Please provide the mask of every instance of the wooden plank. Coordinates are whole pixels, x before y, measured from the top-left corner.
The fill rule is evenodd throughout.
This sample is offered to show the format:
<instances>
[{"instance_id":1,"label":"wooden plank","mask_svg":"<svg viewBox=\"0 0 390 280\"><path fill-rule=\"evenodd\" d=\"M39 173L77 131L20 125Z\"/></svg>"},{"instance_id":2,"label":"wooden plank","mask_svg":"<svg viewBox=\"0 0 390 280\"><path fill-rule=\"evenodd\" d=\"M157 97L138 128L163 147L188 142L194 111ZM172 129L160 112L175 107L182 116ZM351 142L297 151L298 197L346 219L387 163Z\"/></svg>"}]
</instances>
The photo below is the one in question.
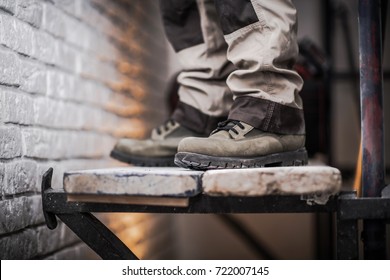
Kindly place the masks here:
<instances>
[{"instance_id":1,"label":"wooden plank","mask_svg":"<svg viewBox=\"0 0 390 280\"><path fill-rule=\"evenodd\" d=\"M145 196L133 196L97 194L67 194L67 202L88 202L97 203L118 204L141 205L165 206L176 207L188 207L189 203L189 199L186 197L167 197Z\"/></svg>"},{"instance_id":2,"label":"wooden plank","mask_svg":"<svg viewBox=\"0 0 390 280\"><path fill-rule=\"evenodd\" d=\"M341 188L341 174L338 169L327 166L303 166L301 167L273 167L261 168L239 169L231 169L211 170L206 172L203 177L202 182L204 193L211 195L234 196L253 196L276 195L309 195L313 194L322 195L328 195L338 193Z\"/></svg>"},{"instance_id":3,"label":"wooden plank","mask_svg":"<svg viewBox=\"0 0 390 280\"><path fill-rule=\"evenodd\" d=\"M179 206L186 207L188 200L176 201L171 197L184 198L192 197L203 192L207 195L220 196L254 196L277 195L302 195L309 202L325 204L330 196L339 192L341 188L341 174L338 169L327 166L301 166L299 167L275 167L240 169L230 169L210 170L205 172L195 171L179 168L137 167L102 169L67 172L64 176L64 187L66 194L71 195L78 195L76 199L84 199L79 195L91 195L88 202L99 202L132 204ZM75 196L70 196L71 200Z\"/></svg>"},{"instance_id":4,"label":"wooden plank","mask_svg":"<svg viewBox=\"0 0 390 280\"><path fill-rule=\"evenodd\" d=\"M201 176L205 172L189 170L181 168L156 167L152 168L142 167L130 167L126 168L114 168L90 170L72 171L64 173L64 188L67 193L74 194L132 195L151 196L166 196L189 197L199 194L202 190L201 185Z\"/></svg>"}]
</instances>

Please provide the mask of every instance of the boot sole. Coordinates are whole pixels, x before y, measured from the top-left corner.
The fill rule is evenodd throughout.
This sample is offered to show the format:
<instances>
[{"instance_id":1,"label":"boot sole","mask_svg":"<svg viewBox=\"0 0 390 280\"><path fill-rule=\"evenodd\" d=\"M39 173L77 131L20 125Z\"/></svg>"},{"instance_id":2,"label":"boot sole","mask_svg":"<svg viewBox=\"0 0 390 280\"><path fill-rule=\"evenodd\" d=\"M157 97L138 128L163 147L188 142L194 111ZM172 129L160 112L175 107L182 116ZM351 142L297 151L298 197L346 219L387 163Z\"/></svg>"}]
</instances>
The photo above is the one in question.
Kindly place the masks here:
<instances>
[{"instance_id":1,"label":"boot sole","mask_svg":"<svg viewBox=\"0 0 390 280\"><path fill-rule=\"evenodd\" d=\"M192 153L180 152L176 154L174 162L177 166L187 168L198 170L218 169L233 168L246 168L267 167L290 166L300 166L307 165L308 161L307 151L304 147L295 151L271 154L266 156L250 158L228 157L218 157Z\"/></svg>"},{"instance_id":2,"label":"boot sole","mask_svg":"<svg viewBox=\"0 0 390 280\"><path fill-rule=\"evenodd\" d=\"M174 156L160 157L149 157L135 156L131 156L122 152L116 150L112 150L110 154L111 157L122 162L128 163L131 164L138 166L157 167L175 167L174 160Z\"/></svg>"}]
</instances>

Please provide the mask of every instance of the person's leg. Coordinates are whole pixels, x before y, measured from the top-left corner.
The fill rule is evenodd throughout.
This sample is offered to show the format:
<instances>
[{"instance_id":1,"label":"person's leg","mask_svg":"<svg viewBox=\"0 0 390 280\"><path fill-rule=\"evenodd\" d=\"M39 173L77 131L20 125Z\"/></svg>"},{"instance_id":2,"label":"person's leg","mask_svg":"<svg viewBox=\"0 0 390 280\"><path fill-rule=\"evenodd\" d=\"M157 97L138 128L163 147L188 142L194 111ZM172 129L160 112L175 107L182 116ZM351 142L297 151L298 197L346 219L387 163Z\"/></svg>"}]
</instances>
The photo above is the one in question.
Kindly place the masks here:
<instances>
[{"instance_id":1,"label":"person's leg","mask_svg":"<svg viewBox=\"0 0 390 280\"><path fill-rule=\"evenodd\" d=\"M232 95L226 84L226 80L229 74L234 70L234 66L226 59L227 46L217 19L218 15L213 0L161 0L160 5L162 12L164 25L167 37L173 47L182 66L182 70L178 77L179 87L179 103L172 117L181 124L200 133L209 134L216 126L218 122L227 118L232 102Z\"/></svg>"},{"instance_id":2,"label":"person's leg","mask_svg":"<svg viewBox=\"0 0 390 280\"><path fill-rule=\"evenodd\" d=\"M176 157L176 163L181 166L202 169L224 167L246 167L276 165L298 165L305 164L307 157L304 147L305 136L305 130L302 103L299 93L303 83L302 79L293 69L298 50L296 35L296 12L295 8L290 0L215 0L216 6L224 36L228 46L227 57L237 68L228 76L227 83L234 95L234 101L228 117L229 121L222 123L209 138L187 138L180 143Z\"/></svg>"},{"instance_id":3,"label":"person's leg","mask_svg":"<svg viewBox=\"0 0 390 280\"><path fill-rule=\"evenodd\" d=\"M139 165L156 166L174 165L174 157L177 151L178 144L184 137L195 136L207 136L216 126L218 122L226 118L232 103L232 95L226 84L227 77L235 68L226 58L227 45L224 39L223 34L216 19L217 15L213 0L161 0L160 4L166 35L177 54L183 68L178 78L179 88L179 102L171 117L170 121L153 130L150 138L145 140L121 139L113 149L111 156L122 161Z\"/></svg>"}]
</instances>

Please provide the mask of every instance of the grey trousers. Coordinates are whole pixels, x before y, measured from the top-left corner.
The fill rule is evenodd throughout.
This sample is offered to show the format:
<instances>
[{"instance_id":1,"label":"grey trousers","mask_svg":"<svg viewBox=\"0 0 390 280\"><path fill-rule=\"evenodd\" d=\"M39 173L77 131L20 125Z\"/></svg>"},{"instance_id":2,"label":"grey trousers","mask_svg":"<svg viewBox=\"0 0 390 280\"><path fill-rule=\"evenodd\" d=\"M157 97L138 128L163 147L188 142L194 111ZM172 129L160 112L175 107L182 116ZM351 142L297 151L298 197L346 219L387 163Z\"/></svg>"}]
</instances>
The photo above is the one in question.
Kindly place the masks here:
<instances>
[{"instance_id":1,"label":"grey trousers","mask_svg":"<svg viewBox=\"0 0 390 280\"><path fill-rule=\"evenodd\" d=\"M176 52L183 68L178 78L179 88L179 103L172 117L181 124L200 133L208 133L216 127L217 122L227 118L242 121L264 131L281 134L304 134L305 130L302 103L299 93L303 84L302 79L293 68L298 52L297 37L296 10L291 0L161 0L160 3L166 35Z\"/></svg>"}]
</instances>

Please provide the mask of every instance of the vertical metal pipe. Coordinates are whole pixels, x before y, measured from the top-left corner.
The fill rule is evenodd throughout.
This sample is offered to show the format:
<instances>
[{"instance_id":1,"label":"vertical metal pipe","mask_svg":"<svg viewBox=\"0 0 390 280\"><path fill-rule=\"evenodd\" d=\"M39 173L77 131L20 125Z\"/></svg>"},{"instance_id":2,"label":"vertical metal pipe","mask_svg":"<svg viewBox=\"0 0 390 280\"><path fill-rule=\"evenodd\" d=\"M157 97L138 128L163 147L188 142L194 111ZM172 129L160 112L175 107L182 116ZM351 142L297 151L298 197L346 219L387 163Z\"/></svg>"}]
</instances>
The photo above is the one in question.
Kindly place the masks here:
<instances>
[{"instance_id":1,"label":"vertical metal pipe","mask_svg":"<svg viewBox=\"0 0 390 280\"><path fill-rule=\"evenodd\" d=\"M353 260L359 258L358 239L358 220L340 220L338 217L337 222L337 241L336 245L337 249L337 259L346 260Z\"/></svg>"},{"instance_id":2,"label":"vertical metal pipe","mask_svg":"<svg viewBox=\"0 0 390 280\"><path fill-rule=\"evenodd\" d=\"M361 102L362 117L361 121L362 129L363 159L363 196L370 197L380 196L382 188L385 186L384 177L385 172L384 163L384 147L383 104L383 82L382 59L382 53L380 9L380 0L359 0L359 9L360 73L360 80Z\"/></svg>"},{"instance_id":3,"label":"vertical metal pipe","mask_svg":"<svg viewBox=\"0 0 390 280\"><path fill-rule=\"evenodd\" d=\"M382 46L381 17L381 0L359 0L359 41L360 63L360 79L361 113L362 141L363 155L362 177L363 181L363 197L379 197L385 185L385 174L384 157L383 92ZM363 235L364 249L364 257L368 259L381 259L386 257L385 238L385 224L379 221L364 221Z\"/></svg>"}]
</instances>

